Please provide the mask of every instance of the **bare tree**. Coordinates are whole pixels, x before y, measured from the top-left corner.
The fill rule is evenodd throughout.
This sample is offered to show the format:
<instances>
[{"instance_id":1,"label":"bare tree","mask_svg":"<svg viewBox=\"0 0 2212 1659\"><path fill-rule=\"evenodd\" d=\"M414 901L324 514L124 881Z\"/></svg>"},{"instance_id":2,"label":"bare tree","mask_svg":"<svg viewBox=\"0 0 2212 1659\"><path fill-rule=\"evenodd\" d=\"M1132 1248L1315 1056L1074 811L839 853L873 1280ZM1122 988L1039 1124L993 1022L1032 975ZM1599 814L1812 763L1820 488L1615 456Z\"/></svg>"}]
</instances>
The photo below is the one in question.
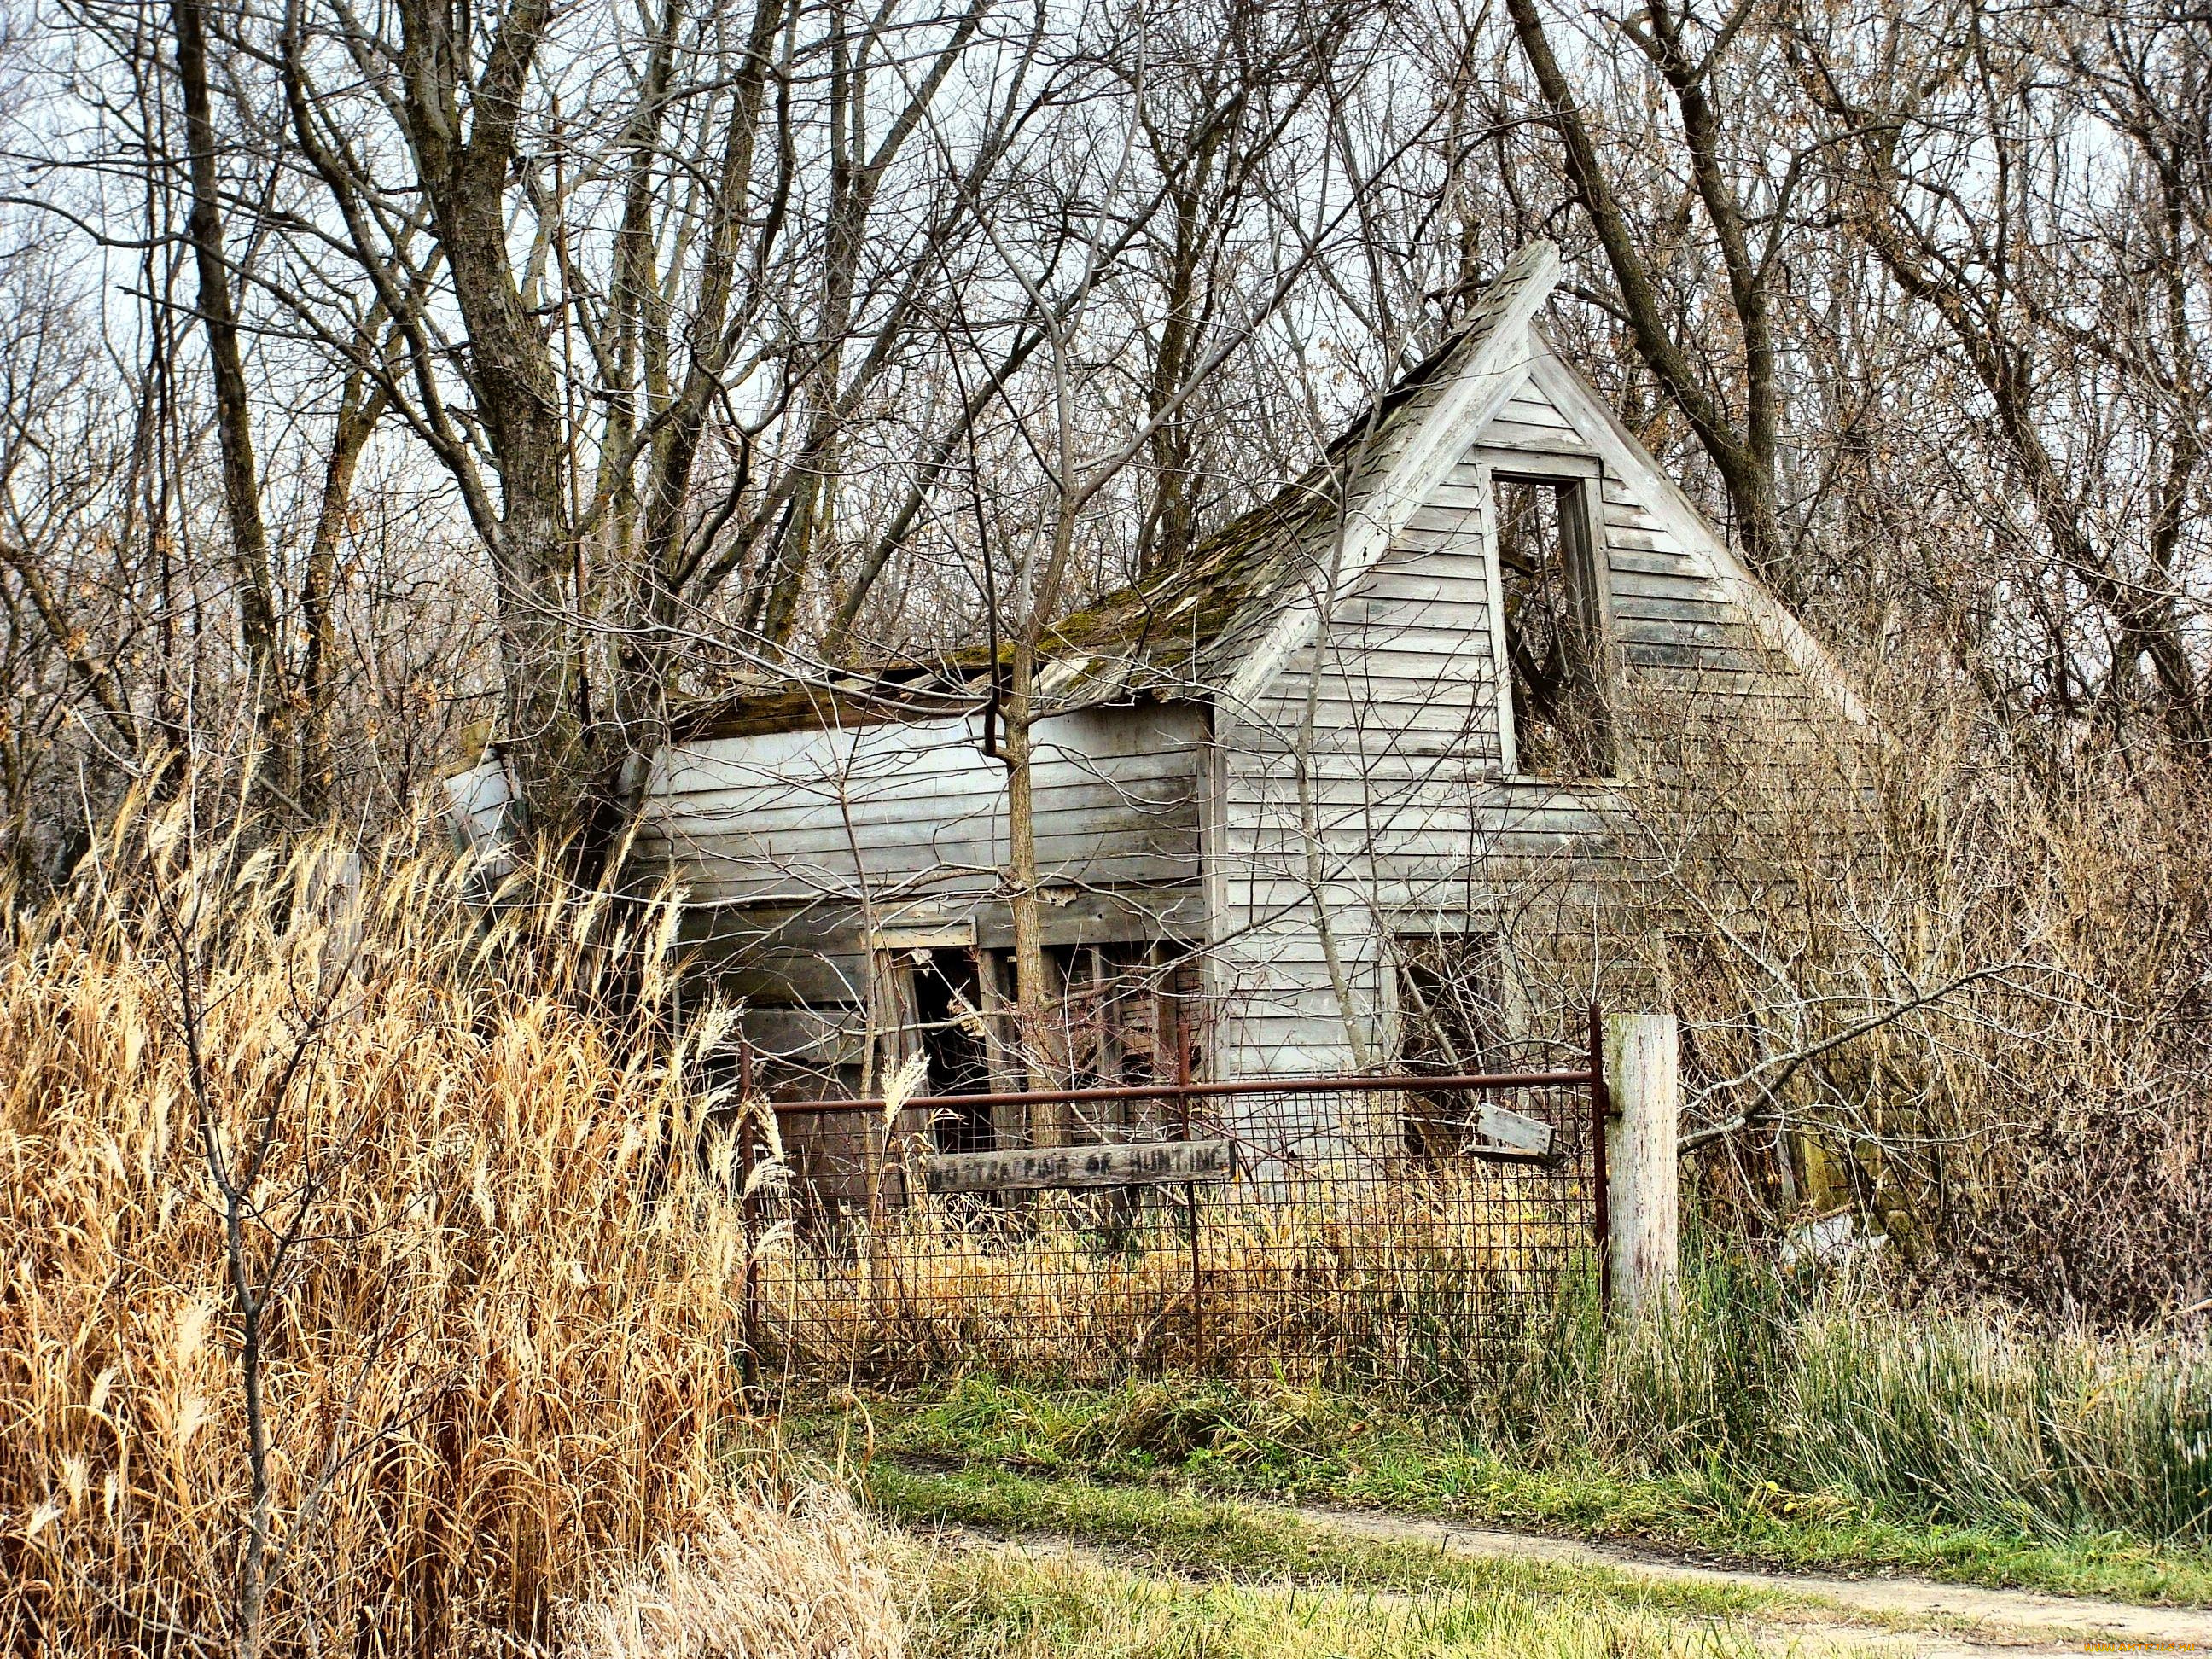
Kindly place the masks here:
<instances>
[{"instance_id":1,"label":"bare tree","mask_svg":"<svg viewBox=\"0 0 2212 1659\"><path fill-rule=\"evenodd\" d=\"M1761 149L1776 144L1781 134L1751 142L1729 132L1725 120L1742 90L1744 34L1759 34L1756 7L1745 0L1714 20L1700 16L1693 1L1650 0L1614 25L1662 80L1674 104L1680 167L1688 181L1675 200L1653 203L1659 225L1633 224L1624 193L1624 144L1603 145L1533 0L1507 0L1509 14L1539 97L1540 118L1556 131L1564 179L1600 247L1611 283L1602 303L1617 309L1642 362L1687 422L1723 484L1733 523L1755 568L1787 594L1800 589L1780 501L1784 394L1773 300L1808 153L1790 151L1778 179L1763 173ZM1663 289L1659 262L1674 255L1692 214L1702 218L1723 273L1731 335L1717 355ZM1599 40L1582 42L1602 61L1610 46L1605 21L1595 21Z\"/></svg>"},{"instance_id":2,"label":"bare tree","mask_svg":"<svg viewBox=\"0 0 2212 1659\"><path fill-rule=\"evenodd\" d=\"M2101 623L2100 638L2065 640L2045 678L2057 709L2118 721L2135 702L2148 701L2172 740L2194 748L2206 738L2204 693L2185 630L2191 608L2180 586L2187 529L2203 490L2204 344L2190 323L2206 295L2206 173L2197 79L2202 49L2186 22L2116 17L2100 26L2051 17L2014 23L1971 3L1846 42L1801 20L1791 54L1807 93L1830 125L1838 163L1837 209L1905 296L1943 329L1982 397L2001 442L1998 467L2019 484L2064 586L2079 587ZM2120 214L2107 217L2066 162L2067 136L2091 118L2107 122L2126 145ZM2057 64L2072 95L2046 108L2042 84ZM2117 468L2130 499L2123 508L2109 496Z\"/></svg>"},{"instance_id":3,"label":"bare tree","mask_svg":"<svg viewBox=\"0 0 2212 1659\"><path fill-rule=\"evenodd\" d=\"M653 740L702 652L738 666L767 660L789 640L835 526L839 458L850 424L906 362L972 211L968 204L1004 157L1012 101L984 125L958 191L906 165L918 124L974 50L988 12L981 0L947 21L888 12L861 21L840 6L817 16L763 0L735 28L678 3L655 9L639 39L618 27L600 41L562 35L550 8L522 9L468 51L443 11L403 9L388 35L350 11L291 7L279 46L291 136L311 166L332 219L298 244L302 259L350 261L392 320L392 352L336 341L447 470L489 556L500 605L506 739L522 761L526 792L550 827L571 814L588 775ZM562 90L594 51L637 47L621 95L600 77L583 121L564 112ZM359 64L379 64L405 93L379 99L349 77ZM888 99L889 65L919 51L920 69ZM531 228L519 247L506 228L519 215Z\"/></svg>"}]
</instances>

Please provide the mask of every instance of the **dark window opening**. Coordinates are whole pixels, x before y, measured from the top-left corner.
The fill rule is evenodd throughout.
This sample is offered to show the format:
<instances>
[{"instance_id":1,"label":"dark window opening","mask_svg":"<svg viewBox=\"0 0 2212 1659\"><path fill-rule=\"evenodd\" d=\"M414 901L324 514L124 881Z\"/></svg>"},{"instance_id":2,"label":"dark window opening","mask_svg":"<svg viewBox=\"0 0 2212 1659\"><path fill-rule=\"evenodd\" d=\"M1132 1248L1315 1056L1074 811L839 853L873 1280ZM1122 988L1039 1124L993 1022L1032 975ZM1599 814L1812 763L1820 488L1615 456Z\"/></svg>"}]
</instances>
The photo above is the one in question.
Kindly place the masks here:
<instances>
[{"instance_id":1,"label":"dark window opening","mask_svg":"<svg viewBox=\"0 0 2212 1659\"><path fill-rule=\"evenodd\" d=\"M1517 771L1547 777L1601 776L1611 771L1611 745L1604 697L1593 539L1581 483L1501 477L1495 480L1498 545Z\"/></svg>"},{"instance_id":2,"label":"dark window opening","mask_svg":"<svg viewBox=\"0 0 2212 1659\"><path fill-rule=\"evenodd\" d=\"M1470 1075L1495 1071L1503 1064L1507 1042L1498 939L1491 933L1440 933L1399 937L1395 942L1401 1012L1401 1064L1407 1075ZM1408 1098L1404 1127L1407 1150L1419 1158L1437 1158L1463 1151L1472 1139L1479 1097L1471 1091L1426 1091Z\"/></svg>"},{"instance_id":3,"label":"dark window opening","mask_svg":"<svg viewBox=\"0 0 2212 1659\"><path fill-rule=\"evenodd\" d=\"M1069 1079L1076 1088L1139 1086L1200 1075L1202 1048L1196 966L1157 943L1119 943L1054 951L1062 981L1062 1040ZM1158 1130L1177 1116L1171 1097L1079 1107L1073 1128L1078 1141L1116 1140L1135 1129ZM1182 1060L1176 1054L1178 1039L1186 1048Z\"/></svg>"},{"instance_id":4,"label":"dark window opening","mask_svg":"<svg viewBox=\"0 0 2212 1659\"><path fill-rule=\"evenodd\" d=\"M1197 1074L1199 1036L1194 1004L1197 992L1195 964L1170 959L1162 946L1145 944L1113 944L1054 951L1062 981L1066 1048L1074 1087L1132 1086L1176 1080L1182 1069ZM1191 1053L1179 1067L1175 1051L1178 1030Z\"/></svg>"},{"instance_id":5,"label":"dark window opening","mask_svg":"<svg viewBox=\"0 0 2212 1659\"><path fill-rule=\"evenodd\" d=\"M991 1090L991 1070L975 954L966 950L942 949L915 953L913 974L915 1011L921 1045L927 1061L927 1091L933 1096L983 1095ZM981 1105L939 1109L933 1125L933 1140L938 1152L952 1153L994 1150L997 1138L990 1107Z\"/></svg>"}]
</instances>

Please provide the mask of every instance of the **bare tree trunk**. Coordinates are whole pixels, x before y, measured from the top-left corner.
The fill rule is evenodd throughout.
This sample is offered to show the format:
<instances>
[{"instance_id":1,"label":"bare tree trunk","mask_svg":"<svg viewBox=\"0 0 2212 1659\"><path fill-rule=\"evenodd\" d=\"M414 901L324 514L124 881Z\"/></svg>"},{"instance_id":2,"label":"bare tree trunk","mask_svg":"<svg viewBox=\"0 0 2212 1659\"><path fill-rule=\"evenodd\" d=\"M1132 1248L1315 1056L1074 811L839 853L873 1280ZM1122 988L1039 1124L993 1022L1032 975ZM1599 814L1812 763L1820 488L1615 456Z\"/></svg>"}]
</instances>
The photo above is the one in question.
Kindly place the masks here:
<instances>
[{"instance_id":1,"label":"bare tree trunk","mask_svg":"<svg viewBox=\"0 0 2212 1659\"><path fill-rule=\"evenodd\" d=\"M627 601L635 626L621 647L615 708L627 729L657 723L669 692L677 627L691 574L686 541L696 459L732 354L731 313L738 299L738 268L777 32L787 12L787 0L757 0L742 65L732 93L725 143L712 198L697 298L687 328L691 359L680 387L672 384L664 306L652 264L653 168L662 149L657 131L644 125L666 87L665 62L652 68L638 120L619 282L641 335L647 398L659 423L650 446L639 566L631 577ZM672 52L678 9L672 3L652 49L660 60Z\"/></svg>"},{"instance_id":2,"label":"bare tree trunk","mask_svg":"<svg viewBox=\"0 0 2212 1659\"><path fill-rule=\"evenodd\" d=\"M522 298L509 251L505 189L516 165L520 100L552 16L552 0L524 0L501 18L473 82L465 82L447 10L428 0L402 0L408 133L466 332L471 378L501 485L499 516L490 550L498 595L505 736L517 760L524 802L544 828L566 823L581 802L582 659L569 617L575 547L567 511L564 410L557 367L544 329Z\"/></svg>"},{"instance_id":3,"label":"bare tree trunk","mask_svg":"<svg viewBox=\"0 0 2212 1659\"><path fill-rule=\"evenodd\" d=\"M198 303L212 370L225 510L239 608L240 640L250 677L256 737L265 748L271 741L289 696L252 435L252 415L226 252L210 85L204 0L173 0L170 9L185 120L191 208L187 225L198 276Z\"/></svg>"},{"instance_id":4,"label":"bare tree trunk","mask_svg":"<svg viewBox=\"0 0 2212 1659\"><path fill-rule=\"evenodd\" d=\"M1001 717L1000 755L1007 774L1008 852L1007 892L1013 933L1017 1014L1034 1088L1060 1088L1067 1085L1042 932L1041 888L1036 849L1034 782L1035 684L1037 652L1035 641L1025 629L1013 642ZM1039 1108L1032 1120L1035 1145L1050 1146L1066 1145L1069 1128L1065 1108Z\"/></svg>"},{"instance_id":5,"label":"bare tree trunk","mask_svg":"<svg viewBox=\"0 0 2212 1659\"><path fill-rule=\"evenodd\" d=\"M1646 9L1654 33L1634 31L1676 94L1700 200L1721 241L1744 354L1747 416L1741 428L1672 330L1650 266L1621 209L1567 76L1558 61L1534 0L1507 0L1507 9L1544 106L1544 118L1559 136L1568 184L1606 255L1638 355L1686 418L1719 476L1739 534L1753 568L1789 597L1797 590L1778 513L1778 419L1774 349L1765 299L1766 263L1753 255L1741 209L1717 163L1717 122L1705 88L1712 56L1692 64L1680 48L1680 20L1656 0Z\"/></svg>"},{"instance_id":6,"label":"bare tree trunk","mask_svg":"<svg viewBox=\"0 0 2212 1659\"><path fill-rule=\"evenodd\" d=\"M1194 352L1200 325L1196 314L1198 269L1208 227L1200 225L1200 198L1212 163L1213 136L1210 131L1188 164L1194 177L1179 182L1171 197L1176 230L1166 292L1167 314L1161 326L1147 396L1150 413L1159 416L1180 391ZM1150 439L1152 494L1147 522L1139 534L1139 557L1145 569L1179 565L1192 550L1195 526L1194 481L1191 473L1197 453L1191 411L1185 410L1161 420Z\"/></svg>"},{"instance_id":7,"label":"bare tree trunk","mask_svg":"<svg viewBox=\"0 0 2212 1659\"><path fill-rule=\"evenodd\" d=\"M336 604L338 548L351 507L354 483L361 456L383 412L386 400L381 386L370 384L365 374L357 368L344 381L325 463L324 484L301 590L301 619L306 639L300 675L301 719L295 797L308 815L319 817L328 811L334 801L330 722L334 690L332 672L336 659Z\"/></svg>"}]
</instances>

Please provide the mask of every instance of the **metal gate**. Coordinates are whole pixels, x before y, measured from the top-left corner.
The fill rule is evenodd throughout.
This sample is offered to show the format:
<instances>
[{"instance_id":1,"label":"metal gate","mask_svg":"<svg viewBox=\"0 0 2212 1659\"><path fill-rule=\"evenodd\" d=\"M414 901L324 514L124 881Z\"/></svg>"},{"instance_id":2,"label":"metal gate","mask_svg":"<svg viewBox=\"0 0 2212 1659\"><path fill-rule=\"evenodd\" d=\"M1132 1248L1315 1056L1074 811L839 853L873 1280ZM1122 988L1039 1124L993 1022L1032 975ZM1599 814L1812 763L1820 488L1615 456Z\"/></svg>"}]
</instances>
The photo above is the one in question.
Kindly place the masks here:
<instances>
[{"instance_id":1,"label":"metal gate","mask_svg":"<svg viewBox=\"0 0 2212 1659\"><path fill-rule=\"evenodd\" d=\"M911 1099L754 1103L741 1142L750 1253L744 1313L747 1346L762 1373L819 1383L910 1382L964 1370L1089 1383L1174 1369L1303 1380L1389 1381L1413 1390L1468 1376L1552 1312L1578 1275L1606 1296L1605 1090L1596 1010L1588 1058L1580 1069L1497 1074L1269 1078ZM943 1125L1017 1109L1050 1127L1044 1144L945 1152Z\"/></svg>"}]
</instances>

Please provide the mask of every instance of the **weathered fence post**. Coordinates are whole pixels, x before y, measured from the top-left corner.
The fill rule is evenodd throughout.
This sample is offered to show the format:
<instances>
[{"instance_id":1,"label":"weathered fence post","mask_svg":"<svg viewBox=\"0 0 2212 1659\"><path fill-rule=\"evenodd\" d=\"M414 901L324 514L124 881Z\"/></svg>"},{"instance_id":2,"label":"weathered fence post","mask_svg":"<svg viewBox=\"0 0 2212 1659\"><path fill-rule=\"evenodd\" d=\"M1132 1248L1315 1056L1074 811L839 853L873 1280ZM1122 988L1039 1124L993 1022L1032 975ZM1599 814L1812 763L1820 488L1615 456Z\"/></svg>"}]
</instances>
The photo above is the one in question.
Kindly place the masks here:
<instances>
[{"instance_id":1,"label":"weathered fence post","mask_svg":"<svg viewBox=\"0 0 2212 1659\"><path fill-rule=\"evenodd\" d=\"M1193 1328L1193 1362L1203 1367L1206 1353L1204 1282L1200 1243L1197 1186L1194 1183L1184 1184L1188 1228ZM1183 1000L1178 996L1174 1002L1174 1039L1176 1045L1176 1075L1182 1135L1187 1142L1193 1135L1191 1060Z\"/></svg>"},{"instance_id":2,"label":"weathered fence post","mask_svg":"<svg viewBox=\"0 0 2212 1659\"><path fill-rule=\"evenodd\" d=\"M1674 1282L1679 1260L1679 1035L1674 1014L1612 1014L1606 1018L1605 1070L1613 1121L1606 1151L1611 1276L1613 1291L1623 1306L1632 1312Z\"/></svg>"},{"instance_id":3,"label":"weathered fence post","mask_svg":"<svg viewBox=\"0 0 2212 1659\"><path fill-rule=\"evenodd\" d=\"M743 1299L744 1382L748 1389L760 1386L758 1303L760 1282L759 1243L759 1205L757 1189L757 1149L755 1113L766 1109L754 1099L752 1054L750 1041L739 1032L740 1211L745 1252Z\"/></svg>"}]
</instances>

